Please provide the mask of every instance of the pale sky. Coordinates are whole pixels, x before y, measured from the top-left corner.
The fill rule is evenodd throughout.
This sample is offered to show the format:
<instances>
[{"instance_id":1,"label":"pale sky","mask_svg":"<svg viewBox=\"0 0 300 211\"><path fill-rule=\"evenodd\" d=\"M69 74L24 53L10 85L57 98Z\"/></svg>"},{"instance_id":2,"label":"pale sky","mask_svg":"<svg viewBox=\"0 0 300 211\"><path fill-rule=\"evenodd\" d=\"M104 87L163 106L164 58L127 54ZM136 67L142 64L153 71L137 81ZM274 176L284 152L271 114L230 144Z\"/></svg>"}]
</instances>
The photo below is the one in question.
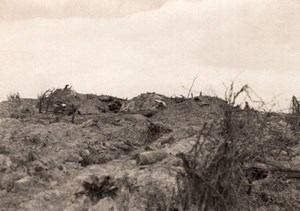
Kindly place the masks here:
<instances>
[{"instance_id":1,"label":"pale sky","mask_svg":"<svg viewBox=\"0 0 300 211\"><path fill-rule=\"evenodd\" d=\"M224 89L222 83L227 83L239 73L241 73L237 79L237 86L247 83L261 96L267 101L278 95L276 101L283 107L288 107L288 101L293 95L300 96L300 0L169 0L32 0L0 0L0 100L5 100L9 92L19 91L22 97L35 97L39 92L52 87L62 87L66 84L71 84L79 92L88 93L109 94L121 97L132 97L143 92L154 91L171 96L188 93L181 87L190 85L195 75L200 75L193 89L209 94L215 93L223 98Z\"/></svg>"}]
</instances>

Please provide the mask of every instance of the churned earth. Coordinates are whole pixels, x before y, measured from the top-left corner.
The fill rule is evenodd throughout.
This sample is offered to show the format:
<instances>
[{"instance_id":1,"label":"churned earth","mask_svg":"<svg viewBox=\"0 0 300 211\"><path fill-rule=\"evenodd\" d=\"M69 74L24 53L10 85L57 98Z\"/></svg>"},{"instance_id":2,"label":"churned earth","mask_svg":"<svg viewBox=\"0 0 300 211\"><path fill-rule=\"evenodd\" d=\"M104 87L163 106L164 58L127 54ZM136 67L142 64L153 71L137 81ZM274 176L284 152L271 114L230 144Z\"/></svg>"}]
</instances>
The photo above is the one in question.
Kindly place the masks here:
<instances>
[{"instance_id":1,"label":"churned earth","mask_svg":"<svg viewBox=\"0 0 300 211\"><path fill-rule=\"evenodd\" d=\"M184 172L184 166L178 153L188 154L197 141L199 133L204 124L213 125L208 139L211 144L222 139L222 130L224 122L224 113L227 103L223 100L215 97L205 96L190 98L170 98L154 93L146 93L129 100L125 100L104 96L91 96L87 105L87 98L78 94L76 103L78 111L72 124L72 116L63 112L56 114L52 111L39 113L37 99L20 99L2 102L0 106L0 210L50 210L82 211L105 210L184 210L176 199L177 183L177 176L180 172ZM286 179L276 180L275 186L273 176L269 176L255 180L252 185L253 194L248 196L251 202L251 210L298 210L300 206L300 173L300 155L299 134L292 130L284 114L270 113L266 118L265 123L272 129L264 131L262 143L269 144L274 148L268 151L271 162L283 168L293 170L294 176L289 173ZM246 114L244 109L236 108L236 112L242 115Z\"/></svg>"}]
</instances>

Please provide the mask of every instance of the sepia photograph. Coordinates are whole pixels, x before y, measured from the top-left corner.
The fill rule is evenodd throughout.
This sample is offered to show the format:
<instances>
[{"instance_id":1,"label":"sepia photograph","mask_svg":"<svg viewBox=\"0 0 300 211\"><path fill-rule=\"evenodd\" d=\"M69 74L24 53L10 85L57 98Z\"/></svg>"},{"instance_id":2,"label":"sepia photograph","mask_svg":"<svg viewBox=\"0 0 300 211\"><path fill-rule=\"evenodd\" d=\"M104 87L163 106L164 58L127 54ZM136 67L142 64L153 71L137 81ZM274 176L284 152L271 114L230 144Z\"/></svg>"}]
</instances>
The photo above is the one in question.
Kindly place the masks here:
<instances>
[{"instance_id":1,"label":"sepia photograph","mask_svg":"<svg viewBox=\"0 0 300 211\"><path fill-rule=\"evenodd\" d=\"M0 211L300 211L300 0L0 0Z\"/></svg>"}]
</instances>

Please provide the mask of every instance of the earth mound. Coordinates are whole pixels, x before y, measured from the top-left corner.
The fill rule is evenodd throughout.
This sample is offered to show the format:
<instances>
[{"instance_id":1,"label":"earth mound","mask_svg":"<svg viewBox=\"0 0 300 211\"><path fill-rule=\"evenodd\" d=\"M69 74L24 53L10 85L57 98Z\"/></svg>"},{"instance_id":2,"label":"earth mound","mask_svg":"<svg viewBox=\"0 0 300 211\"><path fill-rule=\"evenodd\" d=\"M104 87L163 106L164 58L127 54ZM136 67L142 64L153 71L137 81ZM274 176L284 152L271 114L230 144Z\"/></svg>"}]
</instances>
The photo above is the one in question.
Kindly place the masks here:
<instances>
[{"instance_id":1,"label":"earth mound","mask_svg":"<svg viewBox=\"0 0 300 211\"><path fill-rule=\"evenodd\" d=\"M250 208L256 210L298 210L300 206L300 143L300 133L291 127L285 114L271 113L235 108L229 105L223 100L215 97L203 96L192 98L171 98L154 93L146 93L129 100L103 95L78 94L67 86L63 89L51 90L37 99L19 99L0 103L0 210L67 210L196 210L206 209L215 210L244 210Z\"/></svg>"}]
</instances>

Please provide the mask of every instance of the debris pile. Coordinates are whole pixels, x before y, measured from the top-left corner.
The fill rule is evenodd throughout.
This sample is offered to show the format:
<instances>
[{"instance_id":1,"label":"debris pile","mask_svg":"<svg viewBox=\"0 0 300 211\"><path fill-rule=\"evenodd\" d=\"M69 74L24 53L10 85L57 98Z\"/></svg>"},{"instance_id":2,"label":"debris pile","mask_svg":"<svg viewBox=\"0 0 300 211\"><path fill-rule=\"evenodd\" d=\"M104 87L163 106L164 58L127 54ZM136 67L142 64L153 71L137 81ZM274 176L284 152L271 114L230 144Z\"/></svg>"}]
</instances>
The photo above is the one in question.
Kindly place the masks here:
<instances>
[{"instance_id":1,"label":"debris pile","mask_svg":"<svg viewBox=\"0 0 300 211\"><path fill-rule=\"evenodd\" d=\"M165 97L161 95L159 95L155 93L145 93L147 94L142 94L130 100L123 103L121 109L121 111L125 112L141 114L145 116L150 117L159 111L167 107L167 105L164 99Z\"/></svg>"},{"instance_id":2,"label":"debris pile","mask_svg":"<svg viewBox=\"0 0 300 211\"><path fill-rule=\"evenodd\" d=\"M73 90L71 86L67 85L62 89L60 88L54 89L50 89L40 95L39 97L37 106L39 110L39 113L52 113L56 115L62 114L65 115L72 115L76 113L83 115L87 115L103 113L110 112L116 113L120 110L122 103L124 100L119 98L108 96L101 96L90 94L80 94Z\"/></svg>"},{"instance_id":3,"label":"debris pile","mask_svg":"<svg viewBox=\"0 0 300 211\"><path fill-rule=\"evenodd\" d=\"M0 210L63 210L67 211L82 210L246 210L250 208L254 210L300 210L300 170L299 166L300 134L297 129L299 105L294 98L294 111L291 115L297 117L291 123L285 118L289 115L254 111L250 109L238 109L216 97L202 96L191 98L169 98L153 93L142 94L128 101L106 95L80 94L67 87L41 96L42 101L31 99L20 99L13 101L0 103ZM67 116L75 110L78 114L74 125ZM13 110L17 115L8 115ZM52 121L57 117L61 121Z\"/></svg>"}]
</instances>

